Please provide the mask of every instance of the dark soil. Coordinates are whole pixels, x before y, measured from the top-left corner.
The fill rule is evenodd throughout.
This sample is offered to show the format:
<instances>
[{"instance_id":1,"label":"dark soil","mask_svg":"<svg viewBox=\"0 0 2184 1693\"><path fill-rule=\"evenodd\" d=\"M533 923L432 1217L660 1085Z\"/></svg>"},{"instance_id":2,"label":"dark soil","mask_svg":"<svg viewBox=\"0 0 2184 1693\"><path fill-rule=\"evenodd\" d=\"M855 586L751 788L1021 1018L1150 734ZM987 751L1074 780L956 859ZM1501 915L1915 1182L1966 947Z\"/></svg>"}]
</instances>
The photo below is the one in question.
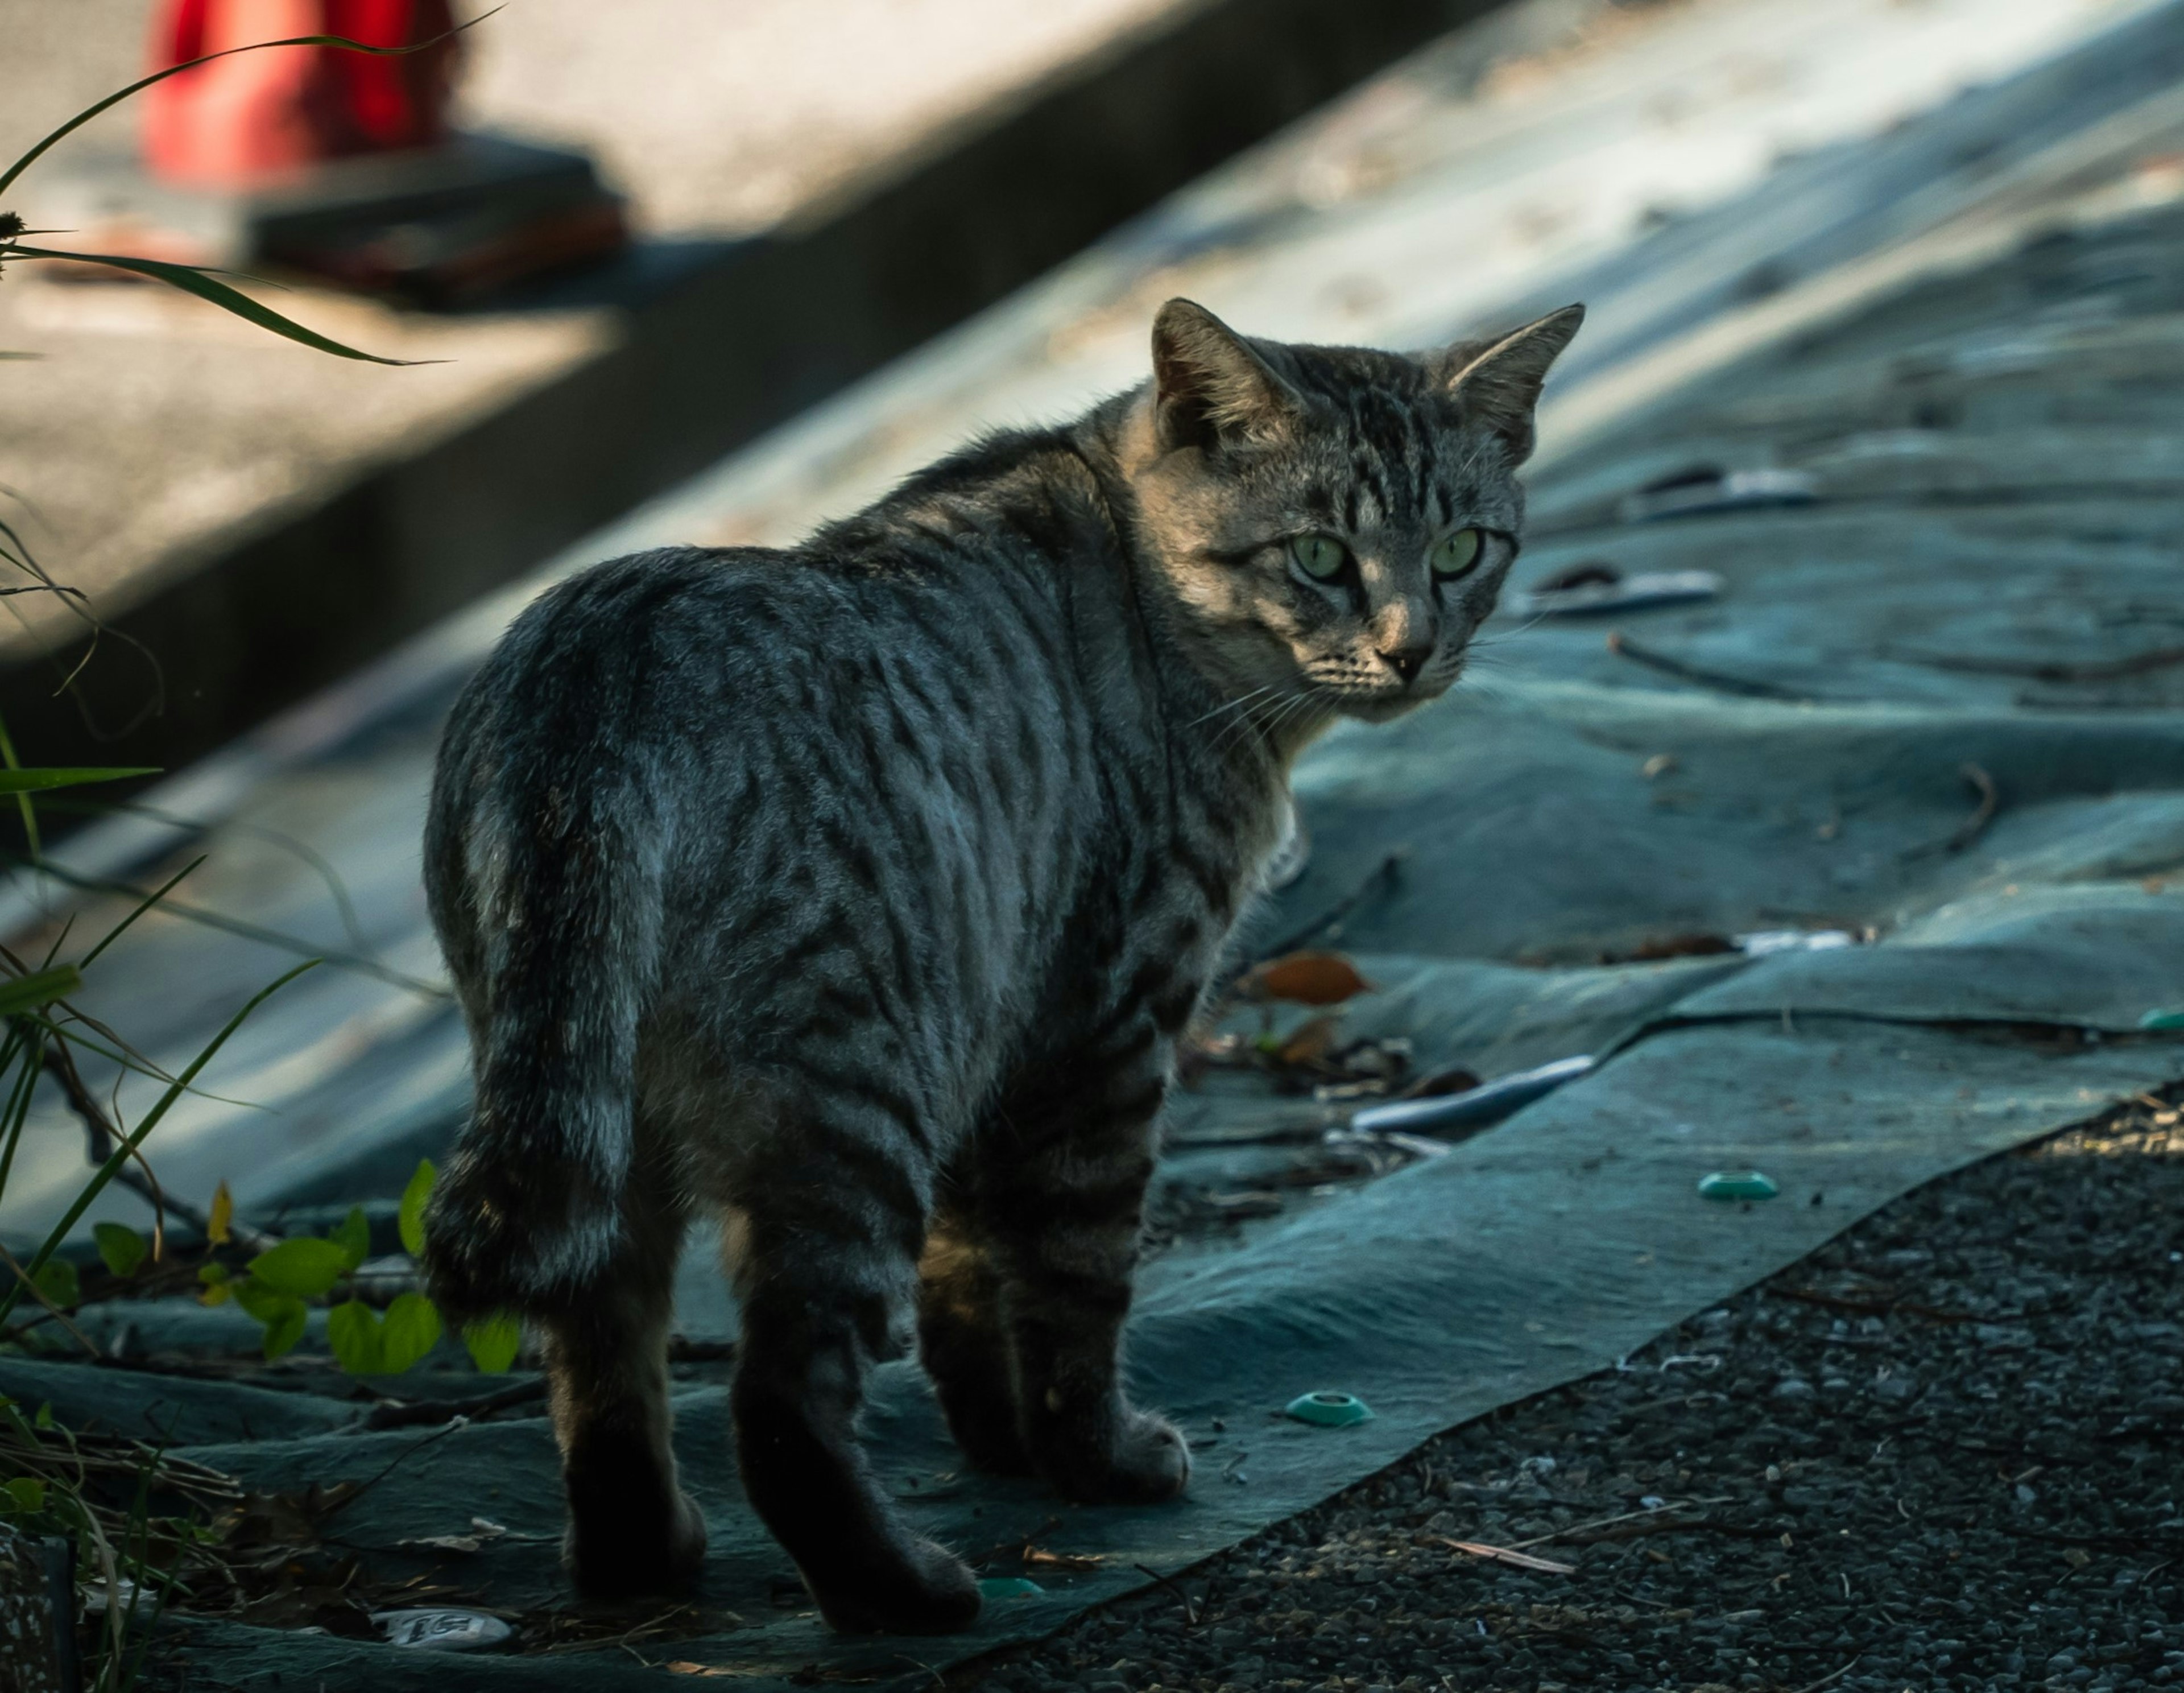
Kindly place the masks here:
<instances>
[{"instance_id":1,"label":"dark soil","mask_svg":"<svg viewBox=\"0 0 2184 1693\"><path fill-rule=\"evenodd\" d=\"M1177 1581L1089 1616L1035 1650L966 1668L949 1680L996 1693L1161 1689L1657 1690L2140 1689L2184 1685L2184 1136L2178 1109L2147 1102L1910 1194L1777 1278L1690 1322L1610 1371L1443 1435L1401 1464ZM1453 1547L1474 1541L1573 1567L1568 1574L1521 1567Z\"/></svg>"}]
</instances>

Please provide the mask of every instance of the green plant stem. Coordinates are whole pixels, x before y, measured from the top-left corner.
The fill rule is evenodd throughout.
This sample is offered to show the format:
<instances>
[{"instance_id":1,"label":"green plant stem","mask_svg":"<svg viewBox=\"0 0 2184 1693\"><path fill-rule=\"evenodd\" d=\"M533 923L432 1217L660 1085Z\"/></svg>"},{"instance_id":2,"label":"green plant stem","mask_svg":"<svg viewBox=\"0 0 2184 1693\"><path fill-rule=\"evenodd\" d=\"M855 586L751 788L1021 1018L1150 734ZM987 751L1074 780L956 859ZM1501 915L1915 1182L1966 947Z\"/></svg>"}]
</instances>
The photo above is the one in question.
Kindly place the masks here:
<instances>
[{"instance_id":1,"label":"green plant stem","mask_svg":"<svg viewBox=\"0 0 2184 1693\"><path fill-rule=\"evenodd\" d=\"M30 1261L25 1274L33 1277L42 1270L89 1207L198 1074L255 1009L273 994L315 964L315 959L296 966L256 994L236 1013L178 1077L86 1183ZM0 1323L5 1322L20 1298L25 1283L20 1281L0 1302Z\"/></svg>"}]
</instances>

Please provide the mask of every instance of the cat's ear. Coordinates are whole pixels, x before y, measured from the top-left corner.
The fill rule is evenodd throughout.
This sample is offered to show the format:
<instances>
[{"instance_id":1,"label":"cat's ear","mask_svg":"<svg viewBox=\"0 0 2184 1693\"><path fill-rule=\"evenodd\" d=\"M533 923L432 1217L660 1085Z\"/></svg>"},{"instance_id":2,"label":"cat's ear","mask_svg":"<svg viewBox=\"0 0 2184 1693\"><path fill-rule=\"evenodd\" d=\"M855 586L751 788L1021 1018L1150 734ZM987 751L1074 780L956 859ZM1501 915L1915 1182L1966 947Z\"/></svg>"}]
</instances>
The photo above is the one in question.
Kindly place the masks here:
<instances>
[{"instance_id":1,"label":"cat's ear","mask_svg":"<svg viewBox=\"0 0 2184 1693\"><path fill-rule=\"evenodd\" d=\"M1152 334L1155 415L1160 447L1164 453L1190 445L1203 448L1278 441L1302 413L1302 404L1293 388L1251 345L1206 310L1187 299L1172 299L1162 306L1155 321Z\"/></svg>"},{"instance_id":2,"label":"cat's ear","mask_svg":"<svg viewBox=\"0 0 2184 1693\"><path fill-rule=\"evenodd\" d=\"M1518 463L1529 455L1534 444L1534 415L1545 377L1553 361L1574 337L1585 316L1583 305L1572 305L1551 313L1490 344L1460 344L1438 355L1439 372L1446 389L1461 403L1468 416L1495 431L1510 443Z\"/></svg>"}]
</instances>

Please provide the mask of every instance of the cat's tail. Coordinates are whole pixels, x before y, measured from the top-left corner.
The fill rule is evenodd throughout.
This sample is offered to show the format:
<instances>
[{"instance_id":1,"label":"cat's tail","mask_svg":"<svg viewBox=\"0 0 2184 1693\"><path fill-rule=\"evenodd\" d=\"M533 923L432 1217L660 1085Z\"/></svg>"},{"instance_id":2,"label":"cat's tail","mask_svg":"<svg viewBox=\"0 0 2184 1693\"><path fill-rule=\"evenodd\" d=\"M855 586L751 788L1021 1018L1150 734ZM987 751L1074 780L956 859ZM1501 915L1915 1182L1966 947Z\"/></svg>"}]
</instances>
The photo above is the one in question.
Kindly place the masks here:
<instances>
[{"instance_id":1,"label":"cat's tail","mask_svg":"<svg viewBox=\"0 0 2184 1693\"><path fill-rule=\"evenodd\" d=\"M639 796L581 778L460 806L436 784L433 824L428 828L428 888L471 1020L476 1085L474 1109L436 1183L426 1212L425 1265L432 1298L457 1320L504 1310L545 1316L609 1273L625 1243L624 1197L632 1167L638 1029L658 978L663 846Z\"/></svg>"}]
</instances>

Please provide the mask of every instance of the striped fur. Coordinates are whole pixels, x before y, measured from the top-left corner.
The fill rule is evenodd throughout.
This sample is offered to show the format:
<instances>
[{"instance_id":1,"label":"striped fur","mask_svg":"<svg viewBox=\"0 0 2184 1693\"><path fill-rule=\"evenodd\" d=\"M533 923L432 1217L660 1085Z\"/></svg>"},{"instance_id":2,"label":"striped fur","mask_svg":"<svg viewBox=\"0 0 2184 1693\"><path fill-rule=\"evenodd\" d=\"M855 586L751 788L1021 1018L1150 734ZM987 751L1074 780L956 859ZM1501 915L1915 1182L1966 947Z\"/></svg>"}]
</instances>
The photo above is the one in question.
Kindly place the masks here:
<instances>
[{"instance_id":1,"label":"striped fur","mask_svg":"<svg viewBox=\"0 0 2184 1693\"><path fill-rule=\"evenodd\" d=\"M867 1370L916 1342L967 1455L990 1468L1038 1473L1076 1500L1156 1501L1184 1489L1189 1460L1174 1429L1123 1398L1116 1366L1173 1049L1285 823L1290 760L1337 717L1390 718L1446 690L1513 555L1538 384L1578 322L1573 308L1504 338L1422 358L1245 341L1188 302L1171 302L1155 325L1155 382L1063 428L996 435L790 550L664 550L601 566L553 590L521 617L454 709L437 772L426 836L427 892L473 1034L477 1098L427 1219L432 1288L451 1312L521 1311L543 1336L571 1514L567 1553L580 1586L606 1594L669 1587L695 1572L704 1526L674 1480L664 1357L671 1269L693 1214L722 1218L745 1327L732 1400L746 1490L838 1628L900 1631L965 1627L978 1609L970 1572L901 1525L866 1467L853 1428ZM1468 527L1482 536L1468 574L1437 579L1427 562L1436 541ZM1340 546L1343 570L1323 576L1299 563L1301 535Z\"/></svg>"}]
</instances>

